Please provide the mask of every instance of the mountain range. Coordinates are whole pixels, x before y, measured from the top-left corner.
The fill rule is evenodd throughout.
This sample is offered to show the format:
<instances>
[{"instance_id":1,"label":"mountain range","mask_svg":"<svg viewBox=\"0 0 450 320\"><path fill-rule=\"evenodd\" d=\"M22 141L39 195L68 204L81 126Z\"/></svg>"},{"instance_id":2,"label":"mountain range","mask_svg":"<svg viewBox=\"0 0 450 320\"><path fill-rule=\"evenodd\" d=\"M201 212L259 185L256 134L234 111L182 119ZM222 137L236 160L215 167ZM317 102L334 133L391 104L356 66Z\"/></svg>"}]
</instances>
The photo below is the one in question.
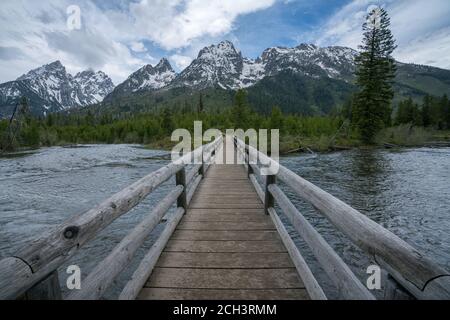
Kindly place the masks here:
<instances>
[{"instance_id":1,"label":"mountain range","mask_svg":"<svg viewBox=\"0 0 450 320\"><path fill-rule=\"evenodd\" d=\"M59 60L30 71L26 74L21 76L14 81L8 82L0 85L0 115L8 116L23 96L28 97L31 112L36 115L45 115L52 112L57 112L74 108L91 105L101 102L107 95L113 91L114 85L111 79L102 71L95 72L91 70L87 70L79 73L74 76L68 73Z\"/></svg>"},{"instance_id":2,"label":"mountain range","mask_svg":"<svg viewBox=\"0 0 450 320\"><path fill-rule=\"evenodd\" d=\"M218 44L205 47L186 69L177 74L167 59L162 59L156 66L146 65L129 76L125 81L114 88L111 80L102 72L85 71L73 77L67 73L61 63L55 62L32 71L14 81L0 85L0 115L10 108L19 97L24 95L29 97L35 114L65 110L94 104L112 112L133 111L167 107L178 108L197 105L199 92L203 93L206 106L225 107L231 104L235 90L242 88L247 90L250 102L255 109L268 113L273 105L279 105L284 112L307 114L326 114L335 107L341 105L356 89L354 84L355 58L358 52L350 48L335 46L322 48L311 44L302 44L294 48L278 47L267 48L257 59L245 58L230 41L223 41ZM417 100L427 94L436 95L450 94L450 71L438 68L397 62L398 71L394 86L397 100L407 97L411 97Z\"/></svg>"}]
</instances>

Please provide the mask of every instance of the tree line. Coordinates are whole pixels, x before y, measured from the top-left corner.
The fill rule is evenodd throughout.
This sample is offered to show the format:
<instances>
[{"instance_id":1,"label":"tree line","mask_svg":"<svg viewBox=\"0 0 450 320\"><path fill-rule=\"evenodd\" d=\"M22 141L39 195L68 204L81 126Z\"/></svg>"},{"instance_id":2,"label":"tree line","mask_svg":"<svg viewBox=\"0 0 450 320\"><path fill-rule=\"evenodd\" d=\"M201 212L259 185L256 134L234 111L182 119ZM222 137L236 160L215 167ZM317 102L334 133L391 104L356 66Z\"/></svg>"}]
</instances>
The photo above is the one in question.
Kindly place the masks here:
<instances>
[{"instance_id":1,"label":"tree line","mask_svg":"<svg viewBox=\"0 0 450 320\"><path fill-rule=\"evenodd\" d=\"M440 98L434 97L427 95L424 98L421 104L415 102L410 98L399 103L394 120L394 125L409 124L417 126L432 127L438 130L450 130L450 101L446 95Z\"/></svg>"},{"instance_id":2,"label":"tree line","mask_svg":"<svg viewBox=\"0 0 450 320\"><path fill-rule=\"evenodd\" d=\"M340 117L307 117L283 114L279 107L274 107L270 115L265 115L255 112L248 103L245 91L241 90L236 93L235 102L231 108L212 112L204 111L201 99L197 110L173 111L169 107L157 112L142 113L120 116L110 113L95 114L91 112L84 114L50 114L43 118L27 117L21 121L21 127L15 138L13 149L19 147L32 147L74 144L107 143L105 144L122 143L150 144L163 140L168 140L174 129L183 128L193 131L194 121L202 121L204 129L215 128L224 131L231 128L253 129L280 129L282 135L322 136L334 134L343 121ZM0 148L5 149L10 145L7 120L2 120L0 124Z\"/></svg>"}]
</instances>

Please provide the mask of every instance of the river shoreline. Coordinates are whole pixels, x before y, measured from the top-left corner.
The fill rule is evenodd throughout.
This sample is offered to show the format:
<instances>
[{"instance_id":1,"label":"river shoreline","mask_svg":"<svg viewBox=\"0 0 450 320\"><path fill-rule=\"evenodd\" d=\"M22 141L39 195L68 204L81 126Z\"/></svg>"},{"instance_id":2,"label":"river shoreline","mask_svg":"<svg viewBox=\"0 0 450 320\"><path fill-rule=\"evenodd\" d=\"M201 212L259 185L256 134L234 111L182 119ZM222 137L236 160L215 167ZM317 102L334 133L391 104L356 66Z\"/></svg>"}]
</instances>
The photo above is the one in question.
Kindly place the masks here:
<instances>
[{"instance_id":1,"label":"river shoreline","mask_svg":"<svg viewBox=\"0 0 450 320\"><path fill-rule=\"evenodd\" d=\"M352 150L408 149L415 148L441 148L450 147L450 131L441 131L425 130L422 128L414 128L406 126L401 126L384 129L379 135L373 145L365 145L358 139L352 136L328 137L330 136L311 137L300 135L290 135L281 137L279 148L279 152L281 156L300 154L324 154ZM0 150L0 157L8 157L15 154L30 152L43 148L52 147L75 148L85 147L88 145L107 145L108 143L93 141L94 142L81 143L77 144L61 142L54 145L35 147L20 147L13 151L6 151ZM170 152L170 150L179 142L172 142L168 136L163 138L157 139L147 144L135 143L146 149ZM111 143L108 145L123 145L128 143Z\"/></svg>"},{"instance_id":2,"label":"river shoreline","mask_svg":"<svg viewBox=\"0 0 450 320\"><path fill-rule=\"evenodd\" d=\"M328 154L354 150L362 150L366 151L371 150L383 150L387 149L392 150L405 150L425 148L434 148L438 149L450 147L450 141L442 140L444 141L432 141L417 145L399 145L388 143L382 145L378 145L338 146L331 146L326 149L306 145L293 148L288 148L280 149L280 156L289 156L305 154ZM110 144L100 143L89 143L85 144L62 144L50 146L43 146L35 148L19 148L13 151L0 151L0 158L13 158L27 153L31 154L45 148L58 147L70 149L83 148L105 145L129 145L124 143L114 143ZM157 143L145 144L135 144L146 150L164 151L170 153L172 148L176 145L176 143L156 142Z\"/></svg>"}]
</instances>

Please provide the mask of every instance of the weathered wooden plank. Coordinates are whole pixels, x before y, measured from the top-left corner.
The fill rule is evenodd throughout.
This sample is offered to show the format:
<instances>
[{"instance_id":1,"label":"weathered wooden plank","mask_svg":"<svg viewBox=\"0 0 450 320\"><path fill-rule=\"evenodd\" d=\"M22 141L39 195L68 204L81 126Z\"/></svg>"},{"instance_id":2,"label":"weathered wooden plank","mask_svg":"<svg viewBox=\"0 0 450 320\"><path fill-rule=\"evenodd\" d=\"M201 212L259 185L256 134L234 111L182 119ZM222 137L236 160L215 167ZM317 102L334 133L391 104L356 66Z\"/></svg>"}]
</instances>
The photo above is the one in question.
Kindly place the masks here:
<instances>
[{"instance_id":1,"label":"weathered wooden plank","mask_svg":"<svg viewBox=\"0 0 450 320\"><path fill-rule=\"evenodd\" d=\"M168 268L155 268L152 276L144 287L173 288L190 288L213 289L304 289L304 285L298 276L295 268L277 269L190 269Z\"/></svg>"},{"instance_id":2,"label":"weathered wooden plank","mask_svg":"<svg viewBox=\"0 0 450 320\"><path fill-rule=\"evenodd\" d=\"M241 209L249 208L247 209L260 208L264 208L264 206L262 203L252 204L240 204L228 203L218 204L202 202L203 203L193 203L191 204L191 208L196 209L218 209L222 208L223 209L234 209L232 208L239 209L243 208Z\"/></svg>"},{"instance_id":3,"label":"weathered wooden plank","mask_svg":"<svg viewBox=\"0 0 450 320\"><path fill-rule=\"evenodd\" d=\"M204 194L211 193L211 191L215 191L217 195L218 194L227 193L227 192L232 193L254 193L254 188L250 185L226 185L224 184L220 185L216 185L202 184L199 188L199 192L203 193L203 191L208 191Z\"/></svg>"},{"instance_id":4,"label":"weathered wooden plank","mask_svg":"<svg viewBox=\"0 0 450 320\"><path fill-rule=\"evenodd\" d=\"M225 180L221 181L217 180L212 180L206 179L203 184L203 186L207 186L224 187L238 186L243 187L251 187L251 185L248 180L240 181L242 180Z\"/></svg>"},{"instance_id":5,"label":"weathered wooden plank","mask_svg":"<svg viewBox=\"0 0 450 320\"><path fill-rule=\"evenodd\" d=\"M179 207L170 220L166 225L164 230L158 239L153 245L131 277L119 296L119 300L132 300L136 298L148 278L152 272L163 250L178 224L184 214L184 209Z\"/></svg>"},{"instance_id":6,"label":"weathered wooden plank","mask_svg":"<svg viewBox=\"0 0 450 320\"><path fill-rule=\"evenodd\" d=\"M16 293L21 291L23 286L27 284L32 275L32 271L30 267L25 263L21 260L16 258L6 258L0 261L0 271L1 269L0 278L0 300L12 300L16 298Z\"/></svg>"},{"instance_id":7,"label":"weathered wooden plank","mask_svg":"<svg viewBox=\"0 0 450 320\"><path fill-rule=\"evenodd\" d=\"M223 207L230 204L231 201L234 206L240 205L244 206L248 208L252 209L251 205L257 206L262 204L260 200L256 198L250 199L242 198L244 199L235 199L229 198L231 199L215 198L206 198L202 196L198 197L192 201L191 206L193 208L204 205L216 205L219 207Z\"/></svg>"},{"instance_id":8,"label":"weathered wooden plank","mask_svg":"<svg viewBox=\"0 0 450 320\"><path fill-rule=\"evenodd\" d=\"M261 289L257 290L247 289L227 289L223 290L211 289L187 289L165 288L144 288L141 292L138 298L140 300L255 300L259 301L274 300L308 300L309 297L305 289Z\"/></svg>"},{"instance_id":9,"label":"weathered wooden plank","mask_svg":"<svg viewBox=\"0 0 450 320\"><path fill-rule=\"evenodd\" d=\"M274 224L270 222L272 221L267 221L253 222L246 221L238 222L217 222L213 221L201 222L190 222L184 221L178 226L177 230L209 230L213 231L222 230L234 231L245 230L253 231L264 230L275 230Z\"/></svg>"},{"instance_id":10,"label":"weathered wooden plank","mask_svg":"<svg viewBox=\"0 0 450 320\"><path fill-rule=\"evenodd\" d=\"M294 266L288 254L286 253L200 253L178 252L163 252L157 264L158 267L175 268L245 268L249 269L276 268L293 268Z\"/></svg>"},{"instance_id":11,"label":"weathered wooden plank","mask_svg":"<svg viewBox=\"0 0 450 320\"><path fill-rule=\"evenodd\" d=\"M238 196L247 197L253 197L254 195L254 190L241 191L237 190L227 189L225 189L220 191L220 195L222 195L226 197L240 197ZM201 189L203 190L198 189L197 194L201 194L200 193L204 196L217 196L218 192L218 190L211 190L207 188L205 189Z\"/></svg>"},{"instance_id":12,"label":"weathered wooden plank","mask_svg":"<svg viewBox=\"0 0 450 320\"><path fill-rule=\"evenodd\" d=\"M172 240L178 240L201 241L228 241L232 240L239 241L265 241L280 240L276 231L204 231L182 230L176 230L172 237Z\"/></svg>"},{"instance_id":13,"label":"weathered wooden plank","mask_svg":"<svg viewBox=\"0 0 450 320\"><path fill-rule=\"evenodd\" d=\"M212 195L222 194L225 195L236 196L236 200L237 198L238 200L239 196L253 196L255 191L252 187L229 188L213 187L209 187L201 186L198 190L199 194L211 196Z\"/></svg>"},{"instance_id":14,"label":"weathered wooden plank","mask_svg":"<svg viewBox=\"0 0 450 320\"><path fill-rule=\"evenodd\" d=\"M196 194L194 198L192 199L199 200L205 200L215 202L219 201L223 202L230 201L238 201L242 202L247 201L257 202L261 202L257 195L255 193L239 194L238 193L234 194L205 194L201 193L203 194Z\"/></svg>"},{"instance_id":15,"label":"weathered wooden plank","mask_svg":"<svg viewBox=\"0 0 450 320\"><path fill-rule=\"evenodd\" d=\"M165 249L166 252L238 252L262 252L271 253L286 252L286 249L280 241L208 241L200 241L170 240Z\"/></svg>"},{"instance_id":16,"label":"weathered wooden plank","mask_svg":"<svg viewBox=\"0 0 450 320\"><path fill-rule=\"evenodd\" d=\"M240 177L242 176L236 177L232 175L234 174L227 174L225 175L220 175L208 176L208 182L215 183L220 183L226 181L233 181L238 182L236 181L246 182L248 178L244 177Z\"/></svg>"},{"instance_id":17,"label":"weathered wooden plank","mask_svg":"<svg viewBox=\"0 0 450 320\"><path fill-rule=\"evenodd\" d=\"M37 284L25 293L24 299L29 300L62 300L62 294L58 275L58 271L54 271L45 279Z\"/></svg>"},{"instance_id":18,"label":"weathered wooden plank","mask_svg":"<svg viewBox=\"0 0 450 320\"><path fill-rule=\"evenodd\" d=\"M229 216L238 215L236 216L245 215L245 216L252 215L262 215L264 218L264 210L262 209L243 208L219 209L197 209L192 208L188 209L189 214L196 215L213 215L215 214L225 216Z\"/></svg>"},{"instance_id":19,"label":"weathered wooden plank","mask_svg":"<svg viewBox=\"0 0 450 320\"><path fill-rule=\"evenodd\" d=\"M246 222L263 222L267 221L261 213L253 214L229 214L227 215L214 213L208 214L196 214L188 211L188 215L184 218L183 222L241 222L244 218Z\"/></svg>"}]
</instances>

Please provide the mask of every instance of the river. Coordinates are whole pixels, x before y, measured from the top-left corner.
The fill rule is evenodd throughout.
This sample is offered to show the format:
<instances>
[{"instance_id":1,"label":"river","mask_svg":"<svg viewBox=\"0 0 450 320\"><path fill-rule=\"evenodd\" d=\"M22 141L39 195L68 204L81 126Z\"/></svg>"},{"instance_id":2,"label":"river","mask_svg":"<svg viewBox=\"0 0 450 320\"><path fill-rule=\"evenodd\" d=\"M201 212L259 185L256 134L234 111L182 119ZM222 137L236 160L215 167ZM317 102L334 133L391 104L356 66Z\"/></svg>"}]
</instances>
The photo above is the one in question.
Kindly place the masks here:
<instances>
[{"instance_id":1,"label":"river","mask_svg":"<svg viewBox=\"0 0 450 320\"><path fill-rule=\"evenodd\" d=\"M436 149L421 148L397 150L353 150L330 154L310 155L296 155L282 158L281 163L303 177L346 202L428 255L446 269L450 271L450 148ZM166 152L150 150L134 145L88 145L74 148L52 147L0 157L0 258L7 257L34 238L73 215L91 208L106 198L167 163L161 156ZM140 205L116 221L68 263L80 265L84 276L135 226L157 201L163 197L175 182L171 180L159 188ZM290 194L297 206L324 237L362 279L366 278L365 269L372 263L326 220L309 206ZM291 230L292 236L306 258L313 266L313 270L330 297L337 297L330 280L323 274L299 236ZM105 297L111 299L116 297L119 290L163 226L161 224L146 242L129 269L121 275ZM62 283L66 277L64 267L59 271Z\"/></svg>"}]
</instances>

